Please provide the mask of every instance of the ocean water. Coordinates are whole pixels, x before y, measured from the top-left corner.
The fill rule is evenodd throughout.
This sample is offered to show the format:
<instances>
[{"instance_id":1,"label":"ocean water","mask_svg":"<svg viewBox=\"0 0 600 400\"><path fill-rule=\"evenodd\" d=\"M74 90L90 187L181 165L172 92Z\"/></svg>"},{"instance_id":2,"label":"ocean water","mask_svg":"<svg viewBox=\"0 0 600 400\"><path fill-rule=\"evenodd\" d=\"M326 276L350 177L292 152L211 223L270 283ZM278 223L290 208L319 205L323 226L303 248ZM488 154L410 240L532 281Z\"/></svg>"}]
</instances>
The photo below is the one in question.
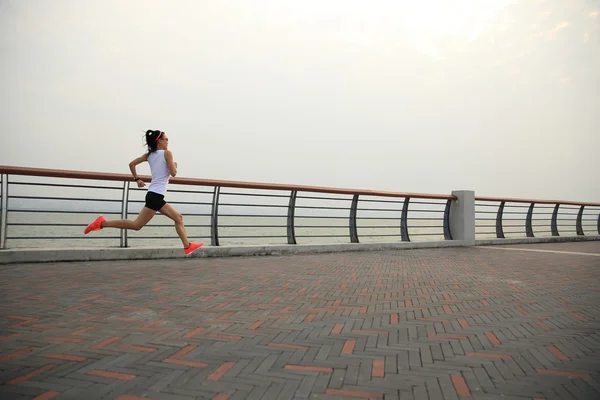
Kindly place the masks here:
<instances>
[{"instance_id":1,"label":"ocean water","mask_svg":"<svg viewBox=\"0 0 600 400\"><path fill-rule=\"evenodd\" d=\"M108 229L83 235L84 228L100 214L109 219L119 219L121 215L123 188L121 184L76 181L76 180L17 177L10 181L7 220L7 248L74 247L116 247L120 245L121 230ZM218 232L221 246L248 245L287 244L287 212L290 192L226 188L222 188L219 199ZM295 231L297 244L326 244L349 243L349 216L352 196L312 193L300 193L296 201L295 214ZM358 235L361 242L400 242L400 220L404 199L367 196L360 196L357 217ZM183 215L189 239L210 244L210 215L213 192L213 187L202 188L171 185L166 199ZM408 228L410 240L414 242L443 240L443 214L446 201L411 199L408 208ZM127 231L129 247L165 247L182 245L170 220L158 213L149 224L140 231ZM525 218L528 205L507 205L504 211L504 231L507 238L525 237ZM495 223L497 204L476 204L476 239L495 238ZM534 232L537 237L551 236L550 221L553 205L536 206L533 219ZM579 208L564 206L559 215L558 226L561 236L575 236L575 219ZM134 219L143 206L145 189L131 188L129 192L128 219ZM597 234L598 209L590 209L584 215L584 233ZM62 186L44 186L50 182ZM66 186L75 184L81 187Z\"/></svg>"},{"instance_id":2,"label":"ocean water","mask_svg":"<svg viewBox=\"0 0 600 400\"><path fill-rule=\"evenodd\" d=\"M39 212L8 212L8 235L7 248L52 247L114 247L120 245L121 229L105 229L84 235L83 231L88 224L95 219L98 213L80 214ZM234 245L250 245L287 244L286 216L282 216L260 217L262 216L228 217L221 216L218 220L219 244L223 246ZM295 230L297 244L329 244L350 242L348 219L310 218L297 218ZM139 231L127 231L129 247L177 246L181 245L171 220L164 216L157 214L146 227ZM358 220L358 235L361 243L380 242L401 242L399 219L374 219ZM435 240L444 240L442 222L441 218L439 221L425 220L409 220L408 228L411 241L415 242ZM189 239L210 244L210 216L187 216L183 215ZM507 238L525 237L524 222L511 221L511 227L503 227ZM486 223L491 222L492 226L476 226L476 239L495 238L495 221L481 221ZM534 220L534 231L537 237L551 236L548 219L547 223ZM575 235L574 221L561 221L558 228L562 235ZM595 226L585 226L586 234L595 234ZM121 215L102 213L108 219L119 219Z\"/></svg>"},{"instance_id":3,"label":"ocean water","mask_svg":"<svg viewBox=\"0 0 600 400\"><path fill-rule=\"evenodd\" d=\"M105 229L84 235L83 231L87 225L96 218L97 214L73 214L38 212L10 212L8 220L8 247L105 247L120 246L120 229ZM233 217L219 216L218 221L219 245L244 245L287 244L287 216L247 216ZM297 218L295 227L296 241L300 244L350 243L349 233L348 219L326 218ZM180 243L172 221L164 216L157 214L146 227L139 231L127 231L129 247L178 246ZM360 242L383 241L387 242L400 241L400 220L370 219L357 222ZM443 240L442 221L419 220L410 220L409 225L409 233L416 235L410 240ZM210 216L184 216L188 238L210 244ZM119 219L120 215L102 213L108 219ZM46 224L44 225L16 225L18 224ZM420 227L411 229L411 225ZM129 218L135 219L135 214Z\"/></svg>"}]
</instances>

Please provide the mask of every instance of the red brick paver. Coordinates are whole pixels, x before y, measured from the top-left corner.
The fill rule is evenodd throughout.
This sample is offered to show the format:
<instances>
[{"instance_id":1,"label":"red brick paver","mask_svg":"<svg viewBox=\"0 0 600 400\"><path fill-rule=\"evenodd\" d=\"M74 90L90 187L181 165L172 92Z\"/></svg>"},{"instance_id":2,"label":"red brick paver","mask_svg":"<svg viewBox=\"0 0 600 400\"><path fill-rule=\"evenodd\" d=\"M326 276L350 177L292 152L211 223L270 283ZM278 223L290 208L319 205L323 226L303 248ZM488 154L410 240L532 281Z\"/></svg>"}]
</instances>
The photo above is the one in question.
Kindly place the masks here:
<instances>
[{"instance_id":1,"label":"red brick paver","mask_svg":"<svg viewBox=\"0 0 600 400\"><path fill-rule=\"evenodd\" d=\"M370 399L600 399L600 258L577 253L600 253L600 242L566 243L567 253L519 251L520 245L504 251L484 247L238 258L10 265L0 267L0 398L31 399L69 398L120 399ZM561 244L539 245L539 249L561 251Z\"/></svg>"}]
</instances>

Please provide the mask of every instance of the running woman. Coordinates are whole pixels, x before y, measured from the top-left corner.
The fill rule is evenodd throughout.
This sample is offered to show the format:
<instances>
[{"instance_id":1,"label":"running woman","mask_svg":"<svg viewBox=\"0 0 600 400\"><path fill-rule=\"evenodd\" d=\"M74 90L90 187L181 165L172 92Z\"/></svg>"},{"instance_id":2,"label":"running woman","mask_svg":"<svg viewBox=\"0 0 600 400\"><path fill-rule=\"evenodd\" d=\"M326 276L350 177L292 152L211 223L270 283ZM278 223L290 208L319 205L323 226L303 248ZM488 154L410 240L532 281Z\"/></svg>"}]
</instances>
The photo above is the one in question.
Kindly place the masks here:
<instances>
[{"instance_id":1,"label":"running woman","mask_svg":"<svg viewBox=\"0 0 600 400\"><path fill-rule=\"evenodd\" d=\"M189 241L183 221L183 216L164 200L164 195L167 190L170 175L175 177L177 173L177 163L173 161L173 154L168 148L168 137L164 132L157 130L148 130L145 135L148 152L130 162L129 166L132 174L139 188L145 187L145 183L137 176L136 166L147 161L151 170L151 182L145 198L145 206L140 212L135 221L127 220L114 220L108 221L101 215L85 229L84 234L106 228L112 228L136 230L140 230L153 218L157 211L174 221L177 233L182 242L185 255L189 254L201 247L204 243L194 243Z\"/></svg>"}]
</instances>

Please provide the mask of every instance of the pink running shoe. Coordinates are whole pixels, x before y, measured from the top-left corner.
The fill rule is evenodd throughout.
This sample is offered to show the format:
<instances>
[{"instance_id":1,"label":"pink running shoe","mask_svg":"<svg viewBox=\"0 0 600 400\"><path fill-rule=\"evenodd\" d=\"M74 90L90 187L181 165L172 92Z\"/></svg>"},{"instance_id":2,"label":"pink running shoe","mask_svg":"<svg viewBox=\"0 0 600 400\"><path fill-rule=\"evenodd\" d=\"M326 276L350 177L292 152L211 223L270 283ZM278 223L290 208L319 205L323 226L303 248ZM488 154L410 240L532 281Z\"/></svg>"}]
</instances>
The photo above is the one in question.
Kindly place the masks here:
<instances>
[{"instance_id":1,"label":"pink running shoe","mask_svg":"<svg viewBox=\"0 0 600 400\"><path fill-rule=\"evenodd\" d=\"M190 254L194 251L198 249L203 246L204 243L196 243L190 242L189 246L185 248L184 247L184 252L186 255Z\"/></svg>"},{"instance_id":2,"label":"pink running shoe","mask_svg":"<svg viewBox=\"0 0 600 400\"><path fill-rule=\"evenodd\" d=\"M90 224L87 227L84 232L84 234L87 234L92 231L96 231L102 229L102 223L106 221L104 217L100 216L94 221Z\"/></svg>"}]
</instances>

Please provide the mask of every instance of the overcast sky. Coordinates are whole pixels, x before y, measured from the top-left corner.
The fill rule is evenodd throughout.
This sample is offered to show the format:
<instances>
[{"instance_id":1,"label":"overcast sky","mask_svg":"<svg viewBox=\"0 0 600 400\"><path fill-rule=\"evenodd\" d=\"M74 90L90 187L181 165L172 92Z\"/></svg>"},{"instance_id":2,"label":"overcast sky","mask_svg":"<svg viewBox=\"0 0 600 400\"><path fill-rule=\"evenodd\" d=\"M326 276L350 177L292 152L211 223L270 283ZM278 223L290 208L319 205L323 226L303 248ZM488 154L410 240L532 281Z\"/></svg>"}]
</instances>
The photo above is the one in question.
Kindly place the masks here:
<instances>
[{"instance_id":1,"label":"overcast sky","mask_svg":"<svg viewBox=\"0 0 600 400\"><path fill-rule=\"evenodd\" d=\"M128 161L143 153L142 136L147 128L167 131L181 176L434 193L470 188L478 195L600 201L600 1L570 0L430 0L426 1L274 0L155 1L0 0L0 132L0 164L128 173Z\"/></svg>"}]
</instances>

